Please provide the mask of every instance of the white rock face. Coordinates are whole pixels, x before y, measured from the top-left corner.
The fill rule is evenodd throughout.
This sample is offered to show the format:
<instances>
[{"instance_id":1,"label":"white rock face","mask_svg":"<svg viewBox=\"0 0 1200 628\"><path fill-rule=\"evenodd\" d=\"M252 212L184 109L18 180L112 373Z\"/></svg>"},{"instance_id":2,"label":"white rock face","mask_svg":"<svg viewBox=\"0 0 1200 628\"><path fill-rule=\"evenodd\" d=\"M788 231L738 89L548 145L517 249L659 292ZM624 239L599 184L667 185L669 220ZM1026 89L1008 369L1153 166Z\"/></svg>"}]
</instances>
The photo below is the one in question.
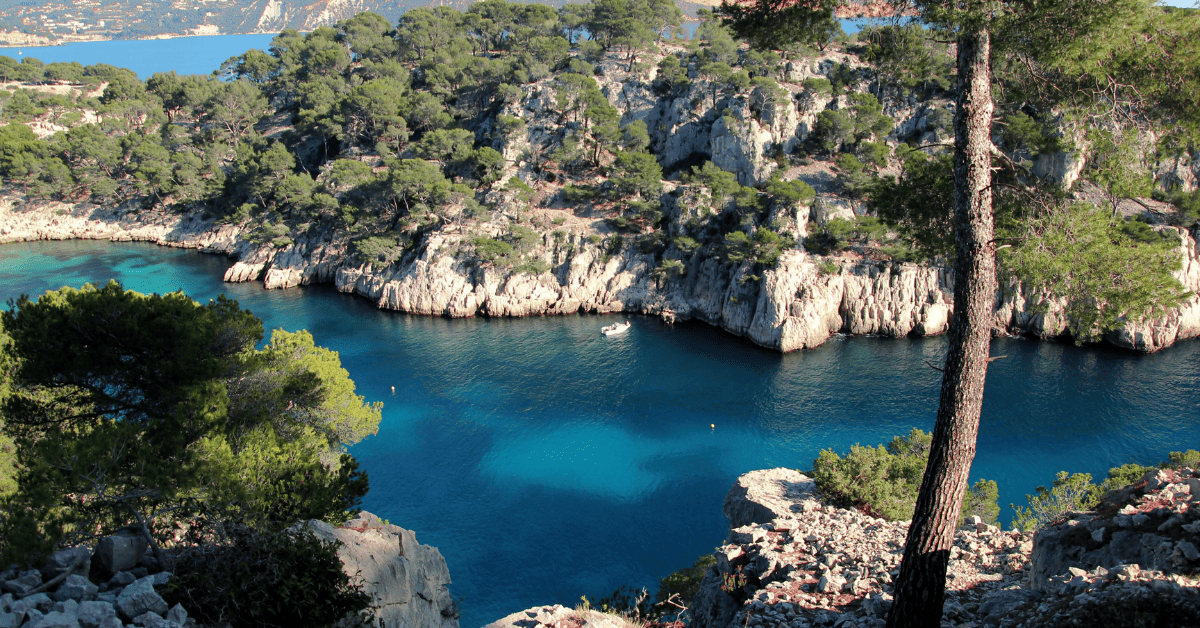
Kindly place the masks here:
<instances>
[{"instance_id":1,"label":"white rock face","mask_svg":"<svg viewBox=\"0 0 1200 628\"><path fill-rule=\"evenodd\" d=\"M558 628L568 626L575 628L638 628L642 623L630 621L620 616L592 610L577 610L558 605L535 607L512 614L488 624L483 628Z\"/></svg>"},{"instance_id":2,"label":"white rock face","mask_svg":"<svg viewBox=\"0 0 1200 628\"><path fill-rule=\"evenodd\" d=\"M427 628L459 628L457 607L448 590L451 581L446 562L437 548L418 544L414 532L384 522L370 513L362 512L358 517L339 529L323 521L311 520L307 525L319 538L341 542L338 553L346 573L352 576L360 575L365 584L363 591L371 596L376 607L374 627L409 626Z\"/></svg>"},{"instance_id":3,"label":"white rock face","mask_svg":"<svg viewBox=\"0 0 1200 628\"><path fill-rule=\"evenodd\" d=\"M1132 502L1121 512L1144 516L1139 536L1120 528L1120 523L1082 515L1067 524L1033 533L1002 531L972 516L955 533L950 550L942 625L991 627L1092 625L1122 601L1140 597L1146 610L1163 608L1162 617L1188 609L1174 625L1195 625L1200 584L1188 576L1200 553L1192 539L1199 524L1189 522L1191 469L1178 473L1154 470L1155 495L1132 486L1125 489ZM909 522L891 522L825 503L811 479L791 469L767 469L741 475L725 497L724 512L731 522L727 542L715 551L715 564L705 576L691 608L693 628L790 628L796 626L852 626L884 628ZM1132 557L1148 561L1152 556L1178 570L1173 575L1128 564L1113 566ZM1111 540L1111 549L1085 542L1094 529ZM1181 529L1188 540L1177 541L1159 536L1166 529L1174 537ZM1162 513L1164 500L1171 513Z\"/></svg>"},{"instance_id":4,"label":"white rock face","mask_svg":"<svg viewBox=\"0 0 1200 628\"><path fill-rule=\"evenodd\" d=\"M457 317L633 312L656 315L671 311L677 320L694 318L714 324L763 346L783 351L817 347L835 333L894 335L939 335L947 330L952 309L953 276L945 269L907 264L813 256L798 250L785 251L777 264L754 279L749 266L733 269L697 254L685 259L686 273L677 277L654 277L655 258L628 246L610 257L599 244L575 234L560 242L546 237L535 251L553 268L544 274L506 274L453 255L464 236L435 233L421 255L407 264L379 268L349 263L345 244L311 235L283 249L246 243L239 227L212 223L194 215L146 213L135 216L112 209L53 204L29 210L14 208L10 200L0 204L0 241L81 238L148 241L239 256L226 273L226 281L261 281L270 289L331 281L340 291L357 293L378 303L381 308L426 315ZM1028 291L1012 286L998 295L993 326L998 332L1054 337L1067 327L1061 303ZM1184 339L1200 336L1200 297L1194 297L1154 320L1128 325L1105 336L1115 345L1140 351L1155 351ZM1193 234L1180 229L1182 267L1175 273L1185 287L1200 295L1200 257ZM712 216L704 197L692 198L687 187L669 211L667 232L676 233L686 221Z\"/></svg>"}]
</instances>

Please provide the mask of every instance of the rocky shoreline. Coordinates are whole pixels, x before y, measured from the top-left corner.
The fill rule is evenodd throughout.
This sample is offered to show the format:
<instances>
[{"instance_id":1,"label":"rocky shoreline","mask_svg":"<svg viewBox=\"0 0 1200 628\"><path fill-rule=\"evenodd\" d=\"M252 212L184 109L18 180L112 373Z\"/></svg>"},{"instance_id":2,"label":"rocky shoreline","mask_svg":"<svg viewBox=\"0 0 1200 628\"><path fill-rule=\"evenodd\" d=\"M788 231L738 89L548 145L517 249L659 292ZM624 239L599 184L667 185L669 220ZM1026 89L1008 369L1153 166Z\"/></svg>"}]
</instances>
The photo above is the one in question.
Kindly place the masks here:
<instances>
[{"instance_id":1,"label":"rocky shoreline","mask_svg":"<svg viewBox=\"0 0 1200 628\"><path fill-rule=\"evenodd\" d=\"M1200 554L1195 554L1199 512L1191 507L1200 501L1200 473L1186 469L1153 471L1137 483L1110 496L1099 512L1077 513L1061 523L1032 533L1002 530L973 518L956 532L949 563L942 628L1048 628L1062 626L1200 626L1200 583L1194 576L1200 564ZM892 580L897 574L909 522L891 522L823 503L812 479L791 469L769 469L742 474L726 496L724 510L731 527L726 544L716 550L716 565L706 574L689 614L691 628L815 628L882 628L891 603ZM485 628L556 628L560 626L629 628L640 625L615 616L559 606L534 607L490 624ZM1104 508L1119 508L1118 514L1105 517Z\"/></svg>"},{"instance_id":2,"label":"rocky shoreline","mask_svg":"<svg viewBox=\"0 0 1200 628\"><path fill-rule=\"evenodd\" d=\"M952 307L953 274L943 268L841 257L822 257L791 249L757 279L749 278L750 264L732 268L695 253L687 262L688 273L674 278L655 273L654 257L629 247L612 256L583 234L571 234L562 240L543 235L536 252L550 262L552 270L538 274L506 274L461 254L463 237L442 232L430 236L418 256L380 268L356 261L345 240L331 234L301 235L284 248L248 241L249 227L213 221L199 211L184 213L137 210L130 204L114 207L57 203L29 204L10 194L0 201L0 242L78 239L145 242L229 256L235 260L223 277L228 282L260 281L267 290L311 284L333 284L339 291L361 295L384 309L416 314L453 317L492 316L505 317L594 313L640 313L670 320L701 320L768 348L784 352L817 347L837 333L899 337L941 334L947 329ZM1109 332L1105 339L1119 347L1150 353L1200 335L1200 296L1156 320ZM997 294L993 326L995 335L1020 334L1046 338L1060 336L1066 324L1053 299L1045 313L1038 309L1047 297L1018 290ZM1200 295L1200 259L1194 234L1180 229L1182 269L1176 273L1185 287Z\"/></svg>"},{"instance_id":3,"label":"rocky shoreline","mask_svg":"<svg viewBox=\"0 0 1200 628\"><path fill-rule=\"evenodd\" d=\"M1200 494L1200 470L1152 470L1134 484L1108 494L1094 512L1075 513L1034 533L1002 530L972 517L956 533L949 561L942 628L1047 628L1066 625L1178 627L1200 625ZM723 509L731 528L687 613L692 628L815 628L878 628L884 625L909 523L887 521L824 503L812 479L794 470L778 468L743 473L726 495ZM145 542L134 533L102 538L95 548L81 547L57 551L41 569L0 571L0 628L172 628L196 625L182 606L170 607L154 589L171 579L146 553ZM450 575L438 548L418 544L413 532L391 525L366 512L339 528L316 520L306 524L319 538L339 542L343 570L360 578L376 606L372 625L458 628L458 607L449 591ZM489 624L486 628L643 628L642 621L589 608L552 605L519 611Z\"/></svg>"}]
</instances>

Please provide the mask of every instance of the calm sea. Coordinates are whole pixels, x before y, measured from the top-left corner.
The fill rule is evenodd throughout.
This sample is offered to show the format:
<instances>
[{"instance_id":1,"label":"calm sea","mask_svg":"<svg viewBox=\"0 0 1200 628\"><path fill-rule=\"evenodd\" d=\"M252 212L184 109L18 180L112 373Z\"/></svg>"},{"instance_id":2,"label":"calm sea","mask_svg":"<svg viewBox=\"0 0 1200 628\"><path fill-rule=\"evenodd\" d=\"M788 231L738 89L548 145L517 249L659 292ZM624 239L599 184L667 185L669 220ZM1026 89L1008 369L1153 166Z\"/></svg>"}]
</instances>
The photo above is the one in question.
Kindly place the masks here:
<instances>
[{"instance_id":1,"label":"calm sea","mask_svg":"<svg viewBox=\"0 0 1200 628\"><path fill-rule=\"evenodd\" d=\"M183 290L200 301L224 292L265 320L267 328L309 329L319 344L335 349L365 398L386 403L380 432L352 449L371 477L366 509L416 531L419 541L437 546L447 558L467 628L537 604L575 604L585 594L594 600L624 583L653 588L660 578L711 551L726 535L721 499L735 478L744 471L775 466L808 468L820 449L879 443L917 427L929 430L934 421L939 374L925 363L941 364L944 339L836 338L816 350L780 356L703 324L667 326L652 318L632 317L633 329L623 337L605 338L598 331L614 317L579 316L491 320L450 320L382 312L365 300L320 287L267 292L257 285L221 283L227 259L137 243L58 242L0 246L0 299L117 278L142 293ZM997 340L991 352L1005 357L991 364L973 478L997 479L1003 505L1018 502L1060 470L1088 471L1099 477L1116 464L1160 461L1168 451L1200 447L1200 343L1189 342L1150 356L1023 340Z\"/></svg>"},{"instance_id":2,"label":"calm sea","mask_svg":"<svg viewBox=\"0 0 1200 628\"><path fill-rule=\"evenodd\" d=\"M0 47L0 54L19 60L25 57L34 57L46 63L75 61L85 65L104 63L133 70L143 81L155 73L174 71L180 74L208 74L218 69L223 62L250 49L267 49L275 34L200 36L153 40L121 40L73 43L59 46L31 47Z\"/></svg>"}]
</instances>

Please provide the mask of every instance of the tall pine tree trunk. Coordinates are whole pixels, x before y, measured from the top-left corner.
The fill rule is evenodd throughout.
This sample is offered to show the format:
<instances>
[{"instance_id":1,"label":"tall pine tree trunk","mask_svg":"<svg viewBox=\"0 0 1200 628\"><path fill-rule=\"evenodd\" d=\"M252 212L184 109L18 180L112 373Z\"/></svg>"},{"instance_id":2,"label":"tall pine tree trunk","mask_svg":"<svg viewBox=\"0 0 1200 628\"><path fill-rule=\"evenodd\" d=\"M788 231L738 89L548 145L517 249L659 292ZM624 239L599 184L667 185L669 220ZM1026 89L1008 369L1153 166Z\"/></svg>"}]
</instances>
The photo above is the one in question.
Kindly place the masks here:
<instances>
[{"instance_id":1,"label":"tall pine tree trunk","mask_svg":"<svg viewBox=\"0 0 1200 628\"><path fill-rule=\"evenodd\" d=\"M991 150L990 130L993 108L990 86L990 34L986 28L963 33L957 40L958 94L954 120L955 136L954 172L955 178L954 226L956 255L954 281L954 312L949 331L949 347L928 465L925 470L894 593L894 601L887 623L889 628L936 627L941 624L947 566L961 504L968 485L970 468L974 457L988 359L992 311L996 285L990 160Z\"/></svg>"}]
</instances>

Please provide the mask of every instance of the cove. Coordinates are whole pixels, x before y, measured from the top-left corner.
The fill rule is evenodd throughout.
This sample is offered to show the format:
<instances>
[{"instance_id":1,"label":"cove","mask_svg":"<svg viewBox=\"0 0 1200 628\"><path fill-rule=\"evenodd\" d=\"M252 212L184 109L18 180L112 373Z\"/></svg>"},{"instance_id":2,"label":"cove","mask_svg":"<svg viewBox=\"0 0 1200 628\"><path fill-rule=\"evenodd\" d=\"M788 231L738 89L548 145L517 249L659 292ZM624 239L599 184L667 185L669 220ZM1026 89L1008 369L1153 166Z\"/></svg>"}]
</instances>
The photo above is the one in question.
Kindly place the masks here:
<instances>
[{"instance_id":1,"label":"cove","mask_svg":"<svg viewBox=\"0 0 1200 628\"><path fill-rule=\"evenodd\" d=\"M659 579L722 543L728 525L721 513L722 497L740 472L776 466L806 469L821 448L882 443L913 428L932 429L938 392L945 339L836 338L814 350L780 356L703 324L667 326L652 318L629 317L634 327L624 336L605 338L598 331L616 317L575 316L531 319L453 320L410 316L377 310L371 303L321 286L269 292L254 284L224 284L225 258L145 244L72 241L0 245L0 299L117 278L132 290L161 293L181 289L199 301L225 293L262 318L267 328L310 329L319 344L337 350L363 396L386 403L380 432L352 449L372 480L364 508L416 532L420 542L438 547L447 558L464 628L473 628L535 604L576 604L582 594L594 600L624 583L653 589ZM1090 472L1098 478L1120 463L1155 463L1172 450L1200 448L1200 343L1189 342L1149 355L1015 339L994 340L989 375L973 477L999 481L1005 526L1013 516L1008 507L1061 470Z\"/></svg>"},{"instance_id":2,"label":"cove","mask_svg":"<svg viewBox=\"0 0 1200 628\"><path fill-rule=\"evenodd\" d=\"M40 47L20 46L0 47L0 55L6 55L19 61L26 57L33 57L47 64L58 62L78 62L84 65L103 63L132 70L144 81L156 73L174 71L180 74L208 74L218 69L222 63L231 57L242 54L251 49L267 50L275 34L253 34L247 35L192 36L162 39L90 41Z\"/></svg>"}]
</instances>

